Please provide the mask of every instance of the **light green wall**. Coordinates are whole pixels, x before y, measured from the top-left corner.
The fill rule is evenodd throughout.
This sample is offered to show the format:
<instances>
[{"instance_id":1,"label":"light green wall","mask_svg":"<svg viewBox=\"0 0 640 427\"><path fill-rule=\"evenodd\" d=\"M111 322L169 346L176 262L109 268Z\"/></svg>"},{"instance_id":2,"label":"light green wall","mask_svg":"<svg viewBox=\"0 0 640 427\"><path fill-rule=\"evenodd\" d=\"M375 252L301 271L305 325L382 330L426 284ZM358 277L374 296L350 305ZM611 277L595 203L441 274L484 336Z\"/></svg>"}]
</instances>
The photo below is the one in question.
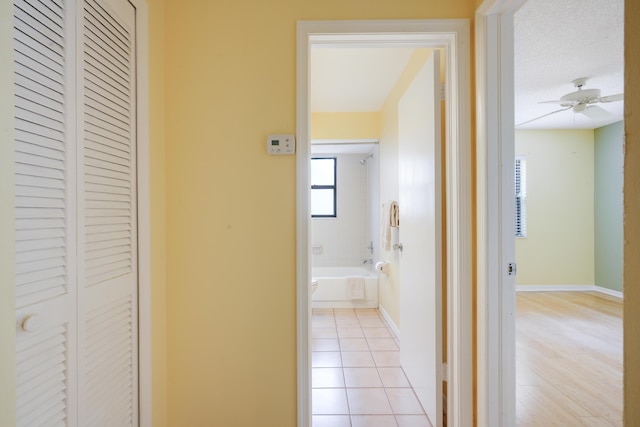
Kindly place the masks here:
<instances>
[{"instance_id":1,"label":"light green wall","mask_svg":"<svg viewBox=\"0 0 640 427\"><path fill-rule=\"evenodd\" d=\"M0 63L0 427L15 426L15 353L14 278L15 253L14 244L14 223L13 130L13 73L12 62L5 58L13 58L13 2L1 1L0 6L0 58L4 58Z\"/></svg>"},{"instance_id":2,"label":"light green wall","mask_svg":"<svg viewBox=\"0 0 640 427\"><path fill-rule=\"evenodd\" d=\"M518 268L517 285L594 285L594 194L594 168L593 130L533 130L516 132L516 155L527 155L527 238L516 239L516 257Z\"/></svg>"},{"instance_id":3,"label":"light green wall","mask_svg":"<svg viewBox=\"0 0 640 427\"><path fill-rule=\"evenodd\" d=\"M595 285L622 292L623 246L623 216L622 212L623 204L622 196L623 186L623 122L619 122L595 130L594 137L595 203L594 212L595 236Z\"/></svg>"}]
</instances>

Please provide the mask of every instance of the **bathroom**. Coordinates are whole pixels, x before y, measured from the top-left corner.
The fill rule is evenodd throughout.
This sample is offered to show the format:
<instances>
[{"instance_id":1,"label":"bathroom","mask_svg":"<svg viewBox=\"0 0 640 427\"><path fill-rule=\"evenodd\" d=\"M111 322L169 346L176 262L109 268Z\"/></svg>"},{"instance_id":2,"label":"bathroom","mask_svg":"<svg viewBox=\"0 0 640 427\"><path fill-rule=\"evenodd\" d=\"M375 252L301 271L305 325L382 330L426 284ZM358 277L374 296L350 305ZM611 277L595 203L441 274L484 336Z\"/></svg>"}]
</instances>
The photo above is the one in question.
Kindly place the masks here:
<instances>
[{"instance_id":1,"label":"bathroom","mask_svg":"<svg viewBox=\"0 0 640 427\"><path fill-rule=\"evenodd\" d=\"M312 215L311 227L312 255L312 308L378 308L378 275L374 265L380 260L379 247L380 238L379 225L379 152L376 140L358 142L341 141L341 143L313 144L311 165L312 187L311 193ZM329 186L314 185L314 180L319 183L329 183ZM355 278L364 278L358 283L353 283ZM335 187L329 188L332 184L335 179ZM348 279L352 280L350 289Z\"/></svg>"},{"instance_id":2,"label":"bathroom","mask_svg":"<svg viewBox=\"0 0 640 427\"><path fill-rule=\"evenodd\" d=\"M412 331L420 322L413 319L412 307L401 304L413 294L400 292L400 265L410 258L402 256L401 239L409 240L413 229L405 222L402 235L399 226L391 226L391 202L397 201L401 215L402 177L400 163L414 158L401 151L401 134L408 129L405 106L413 110L423 107L405 94L414 94L415 76L423 72L433 50L429 49L382 48L374 49L326 48L311 49L311 119L310 188L311 212L309 249L311 269L310 291L312 347L312 405L313 427L335 426L431 426L424 409L438 401L434 397L426 399L410 383L416 372L404 370L413 353L414 341L405 339L401 348L399 325L401 320L406 330ZM344 85L335 87L341 73L355 68L379 71L385 77L374 84L382 94L374 109L357 102L331 110L321 101L347 89ZM416 279L424 284L423 276L406 274L404 280ZM395 74L382 72L390 63L396 67ZM437 311L420 308L421 312L438 316ZM318 82L321 77L327 79L326 85ZM420 81L435 81L434 76ZM436 421L438 409L431 414Z\"/></svg>"}]
</instances>

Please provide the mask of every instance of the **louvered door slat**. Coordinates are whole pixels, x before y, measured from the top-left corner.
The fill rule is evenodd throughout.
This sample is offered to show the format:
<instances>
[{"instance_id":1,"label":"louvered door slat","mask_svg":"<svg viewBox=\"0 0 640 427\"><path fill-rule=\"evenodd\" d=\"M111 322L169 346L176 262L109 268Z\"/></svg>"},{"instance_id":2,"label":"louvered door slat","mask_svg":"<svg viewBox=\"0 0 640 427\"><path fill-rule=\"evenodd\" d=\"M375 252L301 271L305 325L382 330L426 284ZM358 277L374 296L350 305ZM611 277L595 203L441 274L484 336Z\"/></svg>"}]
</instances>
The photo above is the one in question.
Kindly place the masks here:
<instances>
[{"instance_id":1,"label":"louvered door slat","mask_svg":"<svg viewBox=\"0 0 640 427\"><path fill-rule=\"evenodd\" d=\"M16 263L16 274L23 274L33 270L39 271L57 267L59 265L60 261L58 257L48 258L30 262L28 263Z\"/></svg>"},{"instance_id":2,"label":"louvered door slat","mask_svg":"<svg viewBox=\"0 0 640 427\"><path fill-rule=\"evenodd\" d=\"M64 197L64 190L59 188L36 187L34 186L20 186L16 188L16 196L24 197L39 198L59 199Z\"/></svg>"},{"instance_id":3,"label":"louvered door slat","mask_svg":"<svg viewBox=\"0 0 640 427\"><path fill-rule=\"evenodd\" d=\"M86 165L86 175L87 191L106 192L111 192L111 187L122 188L121 194L131 194L129 176L125 171L124 173L95 166Z\"/></svg>"},{"instance_id":4,"label":"louvered door slat","mask_svg":"<svg viewBox=\"0 0 640 427\"><path fill-rule=\"evenodd\" d=\"M51 33L51 37L54 37L61 42L64 37L63 22L64 24L63 18L58 15L50 13L51 9L42 10L31 5L27 0L16 5L16 10L15 17L19 19L24 19L33 20L41 24L44 34L48 34ZM33 2L36 4L39 2Z\"/></svg>"},{"instance_id":5,"label":"louvered door slat","mask_svg":"<svg viewBox=\"0 0 640 427\"><path fill-rule=\"evenodd\" d=\"M90 175L104 176L103 171L108 172L121 172L127 178L131 168L131 164L128 159L117 156L113 156L103 151L97 151L89 148L85 150L85 155L87 159L87 166L92 167L86 172L92 174Z\"/></svg>"},{"instance_id":6,"label":"louvered door slat","mask_svg":"<svg viewBox=\"0 0 640 427\"><path fill-rule=\"evenodd\" d=\"M44 259L60 257L64 257L65 253L64 248L56 245L56 246L47 249L47 248L38 250L24 251L19 255L21 256L16 256L16 261L17 265L31 261L35 261Z\"/></svg>"},{"instance_id":7,"label":"louvered door slat","mask_svg":"<svg viewBox=\"0 0 640 427\"><path fill-rule=\"evenodd\" d=\"M106 105L109 109L117 111L127 117L131 114L128 103L124 102L120 99L114 100L112 94L101 86L94 83L88 78L86 81L86 87L87 97L100 103Z\"/></svg>"},{"instance_id":8,"label":"louvered door slat","mask_svg":"<svg viewBox=\"0 0 640 427\"><path fill-rule=\"evenodd\" d=\"M33 411L33 407L42 406L42 401L48 399L44 398L48 392L55 393L57 392L64 393L64 382L60 380L64 378L64 372L61 371L49 377L45 380L39 382L40 387L32 387L22 391L25 398L21 404L17 408L18 414L25 414Z\"/></svg>"},{"instance_id":9,"label":"louvered door slat","mask_svg":"<svg viewBox=\"0 0 640 427\"><path fill-rule=\"evenodd\" d=\"M60 161L64 161L65 159L64 151L54 148L50 148L45 145L36 143L29 141L23 141L16 138L15 145L16 151L21 153L33 155L39 155L43 157ZM38 186L39 182L34 182L34 186Z\"/></svg>"},{"instance_id":10,"label":"louvered door slat","mask_svg":"<svg viewBox=\"0 0 640 427\"><path fill-rule=\"evenodd\" d=\"M59 248L65 251L65 239L55 238L53 239L40 239L31 241L17 242L16 247L17 256L22 256L22 253L25 253L25 258L29 255L25 252L32 251L37 251L45 249L54 249Z\"/></svg>"},{"instance_id":11,"label":"louvered door slat","mask_svg":"<svg viewBox=\"0 0 640 427\"><path fill-rule=\"evenodd\" d=\"M41 92L34 92L31 88L23 86L17 82L14 88L15 95L31 102L46 106L47 108L54 109L61 112L63 109L63 100L59 93L52 91L47 93Z\"/></svg>"},{"instance_id":12,"label":"louvered door slat","mask_svg":"<svg viewBox=\"0 0 640 427\"><path fill-rule=\"evenodd\" d=\"M62 137L61 133L50 132L46 135L42 135L34 132L32 130L26 131L20 129L16 129L15 134L15 138L19 143L42 147L46 149L55 150L59 151L63 153L65 152L64 140L55 138L55 136Z\"/></svg>"},{"instance_id":13,"label":"louvered door slat","mask_svg":"<svg viewBox=\"0 0 640 427\"><path fill-rule=\"evenodd\" d=\"M65 426L64 420L64 415L62 415L61 410L65 408L64 402L60 402L52 407L31 422L30 425L35 425L45 427L52 427L61 425Z\"/></svg>"},{"instance_id":14,"label":"louvered door slat","mask_svg":"<svg viewBox=\"0 0 640 427\"><path fill-rule=\"evenodd\" d=\"M86 246L86 250L89 255L94 251L99 250L110 249L114 247L125 246L130 247L130 240L126 237L118 239L113 239L106 241L101 241L87 242Z\"/></svg>"},{"instance_id":15,"label":"louvered door slat","mask_svg":"<svg viewBox=\"0 0 640 427\"><path fill-rule=\"evenodd\" d=\"M123 58L128 62L131 57L130 46L131 39L130 34L130 29L122 25L119 20L114 18L113 14L105 9L104 5L100 2L93 0L85 1L85 25L90 23L99 30L95 32L106 42L115 46L122 52Z\"/></svg>"},{"instance_id":16,"label":"louvered door slat","mask_svg":"<svg viewBox=\"0 0 640 427\"><path fill-rule=\"evenodd\" d=\"M87 401L94 407L87 417L87 425L101 425L99 420L104 420L110 414L132 419L133 355L131 342L133 338L131 301L127 299L119 299L98 307L87 316L86 322L85 347L86 393Z\"/></svg>"},{"instance_id":17,"label":"louvered door slat","mask_svg":"<svg viewBox=\"0 0 640 427\"><path fill-rule=\"evenodd\" d=\"M17 31L26 35L36 43L50 50L54 54L60 57L64 57L64 44L62 35L56 32L56 28L53 26L48 27L33 17L27 14L19 8L19 5L24 5L26 1L16 1L14 11L14 20Z\"/></svg>"},{"instance_id":18,"label":"louvered door slat","mask_svg":"<svg viewBox=\"0 0 640 427\"><path fill-rule=\"evenodd\" d=\"M102 250L98 250L92 251L87 250L87 261L91 260L100 259L113 255L125 253L130 253L131 249L130 245L123 245L121 246L114 246L108 247Z\"/></svg>"},{"instance_id":19,"label":"louvered door slat","mask_svg":"<svg viewBox=\"0 0 640 427\"><path fill-rule=\"evenodd\" d=\"M111 63L123 73L128 73L128 65L126 57L124 57L121 51L116 50L112 44L105 44L98 34L99 32L91 21L87 21L86 43L88 47L91 51L97 52L107 61Z\"/></svg>"},{"instance_id":20,"label":"louvered door slat","mask_svg":"<svg viewBox=\"0 0 640 427\"><path fill-rule=\"evenodd\" d=\"M119 104L115 103L109 99L105 99L98 94L93 92L88 92L86 100L87 105L93 110L101 111L119 121L128 125L129 116L129 112L124 110Z\"/></svg>"},{"instance_id":21,"label":"louvered door slat","mask_svg":"<svg viewBox=\"0 0 640 427\"><path fill-rule=\"evenodd\" d=\"M91 106L87 106L85 119L87 124L95 126L103 136L116 140L126 141L130 136L129 132L130 128L129 124L121 122L101 112L92 109Z\"/></svg>"},{"instance_id":22,"label":"louvered door slat","mask_svg":"<svg viewBox=\"0 0 640 427\"><path fill-rule=\"evenodd\" d=\"M65 401L67 388L66 375L67 348L66 329L63 325L35 335L18 335L17 340L16 393L18 397L16 413L19 426L49 425L66 419L66 405Z\"/></svg>"},{"instance_id":23,"label":"louvered door slat","mask_svg":"<svg viewBox=\"0 0 640 427\"><path fill-rule=\"evenodd\" d=\"M63 68L64 64L58 63L55 58L48 58L29 56L32 52L39 53L29 45L21 45L21 47L28 52L15 52L15 62L20 66L19 70L24 72L24 77L37 81L53 90L60 89L58 81L59 77L63 75L64 71ZM48 96L48 93L43 94Z\"/></svg>"},{"instance_id":24,"label":"louvered door slat","mask_svg":"<svg viewBox=\"0 0 640 427\"><path fill-rule=\"evenodd\" d=\"M129 66L127 62L121 61L122 58L114 57L104 45L104 40L92 40L90 32L85 39L86 51L90 58L90 62L106 72L112 81L117 82L125 91L130 85L128 71ZM101 42L103 46L100 45Z\"/></svg>"},{"instance_id":25,"label":"louvered door slat","mask_svg":"<svg viewBox=\"0 0 640 427\"><path fill-rule=\"evenodd\" d=\"M52 9L59 9L54 2L46 8L42 3L19 0L14 2L16 84L15 88L16 140L15 166L16 178L16 243L18 264L16 281L17 307L38 302L38 294L42 301L66 292L64 280L67 274L64 255L42 259L27 252L34 247L38 247L40 240L46 244L58 244L58 253L65 249L66 226L64 222L44 222L30 219L47 219L46 213L58 212L63 216L67 208L65 168L66 153L64 143L65 139L64 76L64 28L60 13L52 13ZM49 93L40 91L37 82L50 89ZM22 242L34 242L31 246Z\"/></svg>"},{"instance_id":26,"label":"louvered door slat","mask_svg":"<svg viewBox=\"0 0 640 427\"><path fill-rule=\"evenodd\" d=\"M86 148L93 151L120 158L124 158L126 159L130 157L128 153L117 148L109 145L107 145L87 139L86 142Z\"/></svg>"},{"instance_id":27,"label":"louvered door slat","mask_svg":"<svg viewBox=\"0 0 640 427\"><path fill-rule=\"evenodd\" d=\"M116 193L93 192L87 195L87 200L106 200L120 202L128 202L130 198L128 195Z\"/></svg>"},{"instance_id":28,"label":"louvered door slat","mask_svg":"<svg viewBox=\"0 0 640 427\"><path fill-rule=\"evenodd\" d=\"M38 94L33 97L40 96L45 96L51 99L58 101L62 104L65 101L61 100L64 95L56 81L48 79L32 70L24 67L17 63L15 63L15 87L27 88Z\"/></svg>"},{"instance_id":29,"label":"louvered door slat","mask_svg":"<svg viewBox=\"0 0 640 427\"><path fill-rule=\"evenodd\" d=\"M128 153L131 153L129 142L127 138L116 135L104 135L101 128L97 127L90 123L87 123L85 130L86 139L104 144Z\"/></svg>"},{"instance_id":30,"label":"louvered door slat","mask_svg":"<svg viewBox=\"0 0 640 427\"><path fill-rule=\"evenodd\" d=\"M131 244L131 234L127 231L120 231L122 232L102 233L96 233L90 234L86 236L86 243L101 242L105 247L114 246L120 243L123 239L127 241L128 244Z\"/></svg>"}]
</instances>

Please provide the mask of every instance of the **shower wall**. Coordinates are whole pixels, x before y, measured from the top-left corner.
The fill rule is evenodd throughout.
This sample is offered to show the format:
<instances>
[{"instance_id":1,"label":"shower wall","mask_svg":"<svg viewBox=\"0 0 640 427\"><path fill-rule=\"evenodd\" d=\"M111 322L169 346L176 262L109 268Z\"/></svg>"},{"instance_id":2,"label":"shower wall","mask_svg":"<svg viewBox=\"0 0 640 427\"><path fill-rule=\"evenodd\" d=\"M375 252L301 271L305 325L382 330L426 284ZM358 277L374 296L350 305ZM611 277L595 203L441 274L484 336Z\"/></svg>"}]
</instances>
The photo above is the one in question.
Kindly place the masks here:
<instances>
[{"instance_id":1,"label":"shower wall","mask_svg":"<svg viewBox=\"0 0 640 427\"><path fill-rule=\"evenodd\" d=\"M370 183L378 163L377 148L373 158L369 158L363 166L360 162L367 154L323 154L322 157L336 157L337 161L337 218L313 218L311 222L312 266L317 267L358 266L363 264L364 259L375 259L368 247L373 238L372 233L372 222L370 206L373 202L370 187ZM373 247L377 250L378 246L373 239ZM377 188L375 192L377 198Z\"/></svg>"}]
</instances>

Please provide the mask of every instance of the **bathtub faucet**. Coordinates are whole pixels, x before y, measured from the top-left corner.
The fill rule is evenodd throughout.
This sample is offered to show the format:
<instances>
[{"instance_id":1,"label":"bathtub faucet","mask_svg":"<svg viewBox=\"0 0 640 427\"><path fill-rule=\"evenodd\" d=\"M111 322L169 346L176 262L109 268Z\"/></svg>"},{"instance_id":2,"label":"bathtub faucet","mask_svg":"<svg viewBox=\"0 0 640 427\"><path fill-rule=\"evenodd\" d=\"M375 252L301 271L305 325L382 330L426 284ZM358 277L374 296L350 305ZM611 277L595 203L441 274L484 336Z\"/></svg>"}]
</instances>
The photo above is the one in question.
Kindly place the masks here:
<instances>
[{"instance_id":1,"label":"bathtub faucet","mask_svg":"<svg viewBox=\"0 0 640 427\"><path fill-rule=\"evenodd\" d=\"M363 264L373 264L373 259L365 259L364 261L363 259Z\"/></svg>"}]
</instances>

